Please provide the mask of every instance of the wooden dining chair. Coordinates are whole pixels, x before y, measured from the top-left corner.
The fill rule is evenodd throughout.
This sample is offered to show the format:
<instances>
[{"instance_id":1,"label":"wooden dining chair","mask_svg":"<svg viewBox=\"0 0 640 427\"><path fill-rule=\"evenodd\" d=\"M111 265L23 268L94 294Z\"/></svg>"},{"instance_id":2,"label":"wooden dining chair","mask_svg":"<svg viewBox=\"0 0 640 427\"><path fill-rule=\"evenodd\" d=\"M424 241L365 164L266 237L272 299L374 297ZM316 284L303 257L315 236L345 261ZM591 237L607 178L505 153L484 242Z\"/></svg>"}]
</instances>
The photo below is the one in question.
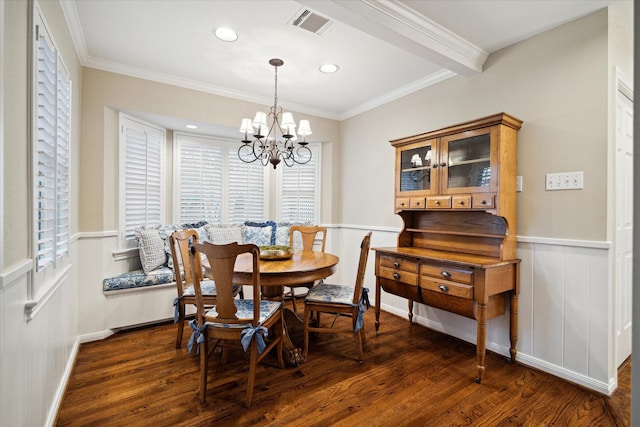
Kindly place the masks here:
<instances>
[{"instance_id":1,"label":"wooden dining chair","mask_svg":"<svg viewBox=\"0 0 640 427\"><path fill-rule=\"evenodd\" d=\"M299 225L290 227L289 242L289 247L297 249L298 237L299 235L303 246L299 249L312 251L318 235L321 235L320 246L320 251L324 253L325 249L327 231L326 227L320 226L308 226ZM293 286L289 286L290 289L289 294L291 298L293 311L297 311L296 307L295 290L296 287L305 287L309 289L318 283L309 283Z\"/></svg>"},{"instance_id":2,"label":"wooden dining chair","mask_svg":"<svg viewBox=\"0 0 640 427\"><path fill-rule=\"evenodd\" d=\"M364 313L369 306L368 289L363 287L363 283L370 247L371 231L362 240L357 273L354 286L346 286L326 284L322 284L312 287L305 298L304 321L304 346L303 359L307 359L309 344L309 332L315 332L345 333L354 335L358 359L361 363L364 359L363 346L366 342L364 326ZM351 317L351 327L335 326L339 316L346 316ZM320 313L334 314L331 326L322 326ZM310 322L311 316L315 312L315 325Z\"/></svg>"},{"instance_id":3,"label":"wooden dining chair","mask_svg":"<svg viewBox=\"0 0 640 427\"><path fill-rule=\"evenodd\" d=\"M186 306L196 303L194 289L193 285L194 279L194 273L191 269L189 258L189 249L191 244L199 242L197 231L192 229L185 229L173 232L169 237L170 244L177 290L177 297L174 301L175 310L174 319L174 323L178 324L177 331L176 348L181 348L186 312ZM215 283L211 280L204 280L202 268L195 275L199 278L205 305L210 306L215 304L217 295ZM243 299L242 286L234 285L233 290L234 297L239 294Z\"/></svg>"},{"instance_id":4,"label":"wooden dining chair","mask_svg":"<svg viewBox=\"0 0 640 427\"><path fill-rule=\"evenodd\" d=\"M246 401L246 406L250 407L252 399L257 365L275 346L279 367L284 369L283 354L284 321L283 314L283 301L260 300L260 291L259 247L252 244L240 245L236 243L217 245L206 242L193 244L190 258L193 270L199 271L201 267L200 253L205 255L211 267L211 271L217 287L217 299L214 308L206 308L199 278L195 276L194 285L197 311L196 318L189 323L194 331L189 342L190 347L197 342L200 355L200 401L204 403L206 398L209 352L209 338L214 339L218 343L240 342L245 351L250 351L250 362ZM232 282L235 262L238 256L252 256L252 281L253 299L235 299ZM222 348L223 363L227 358L228 348L225 344ZM276 335L269 338L269 342L264 342L270 330Z\"/></svg>"}]
</instances>

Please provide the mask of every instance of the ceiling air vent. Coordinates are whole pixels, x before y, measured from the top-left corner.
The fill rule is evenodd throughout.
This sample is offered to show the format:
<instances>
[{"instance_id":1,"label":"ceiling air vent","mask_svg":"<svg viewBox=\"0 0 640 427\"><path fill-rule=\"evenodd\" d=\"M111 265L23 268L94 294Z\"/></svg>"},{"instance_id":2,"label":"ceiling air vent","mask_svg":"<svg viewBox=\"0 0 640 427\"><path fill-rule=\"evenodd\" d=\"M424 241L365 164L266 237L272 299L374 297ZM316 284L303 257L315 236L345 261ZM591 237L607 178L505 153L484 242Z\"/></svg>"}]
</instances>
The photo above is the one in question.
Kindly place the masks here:
<instances>
[{"instance_id":1,"label":"ceiling air vent","mask_svg":"<svg viewBox=\"0 0 640 427\"><path fill-rule=\"evenodd\" d=\"M292 21L292 25L306 30L319 35L323 32L329 27L331 23L328 19L313 12L307 9L302 9L294 18Z\"/></svg>"}]
</instances>

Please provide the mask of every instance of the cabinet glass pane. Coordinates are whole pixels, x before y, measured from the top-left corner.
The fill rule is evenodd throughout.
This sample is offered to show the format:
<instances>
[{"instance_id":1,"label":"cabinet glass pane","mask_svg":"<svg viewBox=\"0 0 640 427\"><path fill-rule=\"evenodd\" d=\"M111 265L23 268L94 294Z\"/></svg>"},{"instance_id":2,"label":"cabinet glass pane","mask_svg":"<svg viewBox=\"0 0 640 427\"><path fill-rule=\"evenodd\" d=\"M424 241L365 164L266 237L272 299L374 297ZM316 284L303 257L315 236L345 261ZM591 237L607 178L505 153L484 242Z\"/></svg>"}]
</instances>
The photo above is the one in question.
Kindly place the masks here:
<instances>
[{"instance_id":1,"label":"cabinet glass pane","mask_svg":"<svg viewBox=\"0 0 640 427\"><path fill-rule=\"evenodd\" d=\"M448 146L448 169L447 188L480 187L486 187L490 185L491 178L490 155L490 133L457 140L449 141Z\"/></svg>"},{"instance_id":2,"label":"cabinet glass pane","mask_svg":"<svg viewBox=\"0 0 640 427\"><path fill-rule=\"evenodd\" d=\"M430 175L431 171L431 161L432 155L436 156L430 145L413 149L401 151L400 191L430 190L431 179Z\"/></svg>"}]
</instances>

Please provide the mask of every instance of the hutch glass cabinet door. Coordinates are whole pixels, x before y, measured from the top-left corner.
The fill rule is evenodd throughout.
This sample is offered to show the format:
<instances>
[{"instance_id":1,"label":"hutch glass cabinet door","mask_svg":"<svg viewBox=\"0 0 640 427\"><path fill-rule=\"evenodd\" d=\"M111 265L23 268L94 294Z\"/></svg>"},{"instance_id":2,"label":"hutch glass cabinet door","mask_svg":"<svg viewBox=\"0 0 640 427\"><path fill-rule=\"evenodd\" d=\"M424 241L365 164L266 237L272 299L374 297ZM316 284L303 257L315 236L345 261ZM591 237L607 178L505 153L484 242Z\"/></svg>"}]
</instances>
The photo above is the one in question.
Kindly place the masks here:
<instances>
[{"instance_id":1,"label":"hutch glass cabinet door","mask_svg":"<svg viewBox=\"0 0 640 427\"><path fill-rule=\"evenodd\" d=\"M435 149L435 140L430 140L411 145L399 151L397 161L399 164L398 186L397 191L401 193L412 192L416 191L427 194L436 188L436 181L432 171L432 160L435 164L437 160Z\"/></svg>"},{"instance_id":2,"label":"hutch glass cabinet door","mask_svg":"<svg viewBox=\"0 0 640 427\"><path fill-rule=\"evenodd\" d=\"M494 185L497 170L493 170L492 153L492 130L489 128L446 137L442 141L442 151L443 167L442 174L446 169L446 178L443 178L443 191L447 193L486 192L491 192Z\"/></svg>"}]
</instances>

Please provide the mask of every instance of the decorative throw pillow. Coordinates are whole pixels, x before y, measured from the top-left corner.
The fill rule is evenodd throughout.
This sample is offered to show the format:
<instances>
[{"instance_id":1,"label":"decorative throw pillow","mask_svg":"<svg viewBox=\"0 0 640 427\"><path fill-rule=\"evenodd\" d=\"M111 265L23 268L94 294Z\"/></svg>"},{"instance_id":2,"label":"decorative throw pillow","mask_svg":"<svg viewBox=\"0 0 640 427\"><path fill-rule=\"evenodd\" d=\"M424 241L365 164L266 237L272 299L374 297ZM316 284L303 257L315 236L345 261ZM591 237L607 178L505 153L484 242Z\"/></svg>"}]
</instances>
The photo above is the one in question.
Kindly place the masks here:
<instances>
[{"instance_id":1,"label":"decorative throw pillow","mask_svg":"<svg viewBox=\"0 0 640 427\"><path fill-rule=\"evenodd\" d=\"M159 234L163 242L163 247L166 255L167 261L167 266L173 270L173 260L169 240L169 236L175 231L179 229L178 225L168 225L158 228Z\"/></svg>"},{"instance_id":2,"label":"decorative throw pillow","mask_svg":"<svg viewBox=\"0 0 640 427\"><path fill-rule=\"evenodd\" d=\"M275 245L276 237L276 224L274 221L256 222L246 221L244 229L244 239L245 243L252 243L259 246L268 245Z\"/></svg>"},{"instance_id":3,"label":"decorative throw pillow","mask_svg":"<svg viewBox=\"0 0 640 427\"><path fill-rule=\"evenodd\" d=\"M282 246L289 246L289 235L290 231L289 230L292 225L295 225L295 223L289 222L277 222L276 225L276 237L275 244Z\"/></svg>"},{"instance_id":4,"label":"decorative throw pillow","mask_svg":"<svg viewBox=\"0 0 640 427\"><path fill-rule=\"evenodd\" d=\"M159 231L159 227L147 229L143 228L136 229L135 233L139 251L142 267L145 273L148 273L166 264L167 260L166 253L164 249L164 244Z\"/></svg>"},{"instance_id":5,"label":"decorative throw pillow","mask_svg":"<svg viewBox=\"0 0 640 427\"><path fill-rule=\"evenodd\" d=\"M216 244L225 244L235 242L242 244L244 243L244 224L207 224L205 228L208 234L209 242Z\"/></svg>"}]
</instances>

